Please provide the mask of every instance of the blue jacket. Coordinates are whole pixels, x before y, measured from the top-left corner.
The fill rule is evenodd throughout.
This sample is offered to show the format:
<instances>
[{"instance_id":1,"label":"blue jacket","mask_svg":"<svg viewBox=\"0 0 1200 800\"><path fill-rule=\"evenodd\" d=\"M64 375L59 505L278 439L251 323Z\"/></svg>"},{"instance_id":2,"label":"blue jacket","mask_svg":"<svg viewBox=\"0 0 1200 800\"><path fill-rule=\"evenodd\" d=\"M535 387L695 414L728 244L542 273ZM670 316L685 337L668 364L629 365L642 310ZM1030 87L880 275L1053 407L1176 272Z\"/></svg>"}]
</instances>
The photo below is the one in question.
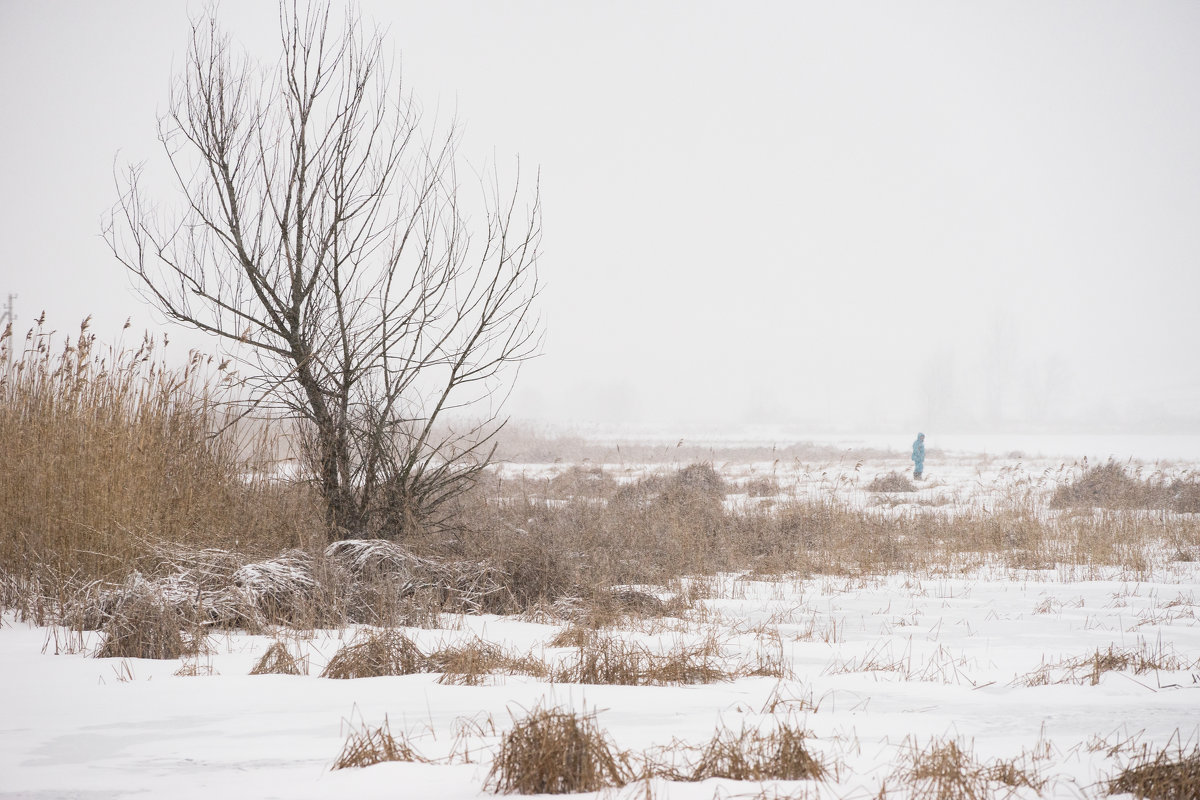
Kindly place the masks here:
<instances>
[{"instance_id":1,"label":"blue jacket","mask_svg":"<svg viewBox=\"0 0 1200 800\"><path fill-rule=\"evenodd\" d=\"M912 449L912 461L919 465L923 463L925 455L924 434L919 432L918 438L914 441Z\"/></svg>"}]
</instances>

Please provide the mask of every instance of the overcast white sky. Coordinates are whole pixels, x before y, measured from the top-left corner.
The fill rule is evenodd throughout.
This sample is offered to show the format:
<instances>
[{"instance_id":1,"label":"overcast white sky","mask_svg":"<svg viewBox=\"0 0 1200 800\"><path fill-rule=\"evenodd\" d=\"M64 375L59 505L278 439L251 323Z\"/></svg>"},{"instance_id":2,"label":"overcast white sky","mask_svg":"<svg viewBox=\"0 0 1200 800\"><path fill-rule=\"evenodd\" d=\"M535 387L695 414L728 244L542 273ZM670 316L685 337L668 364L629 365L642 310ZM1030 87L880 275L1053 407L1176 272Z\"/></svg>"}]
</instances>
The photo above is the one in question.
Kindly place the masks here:
<instances>
[{"instance_id":1,"label":"overcast white sky","mask_svg":"<svg viewBox=\"0 0 1200 800\"><path fill-rule=\"evenodd\" d=\"M462 154L476 163L515 156L542 169L545 355L523 370L510 410L520 418L635 423L790 423L809 428L1039 428L1049 425L1144 428L1200 414L1200 3L1192 2L637 2L364 2L363 15L387 28L407 81L426 109L454 109L466 128ZM0 2L0 295L14 291L22 330L43 308L61 328L92 312L100 335L114 335L127 315L142 327L156 325L99 236L101 217L115 199L113 162L158 158L152 135L198 3L158 0L98 2ZM226 2L221 14L238 40L268 58L277 28L274 2Z\"/></svg>"}]
</instances>

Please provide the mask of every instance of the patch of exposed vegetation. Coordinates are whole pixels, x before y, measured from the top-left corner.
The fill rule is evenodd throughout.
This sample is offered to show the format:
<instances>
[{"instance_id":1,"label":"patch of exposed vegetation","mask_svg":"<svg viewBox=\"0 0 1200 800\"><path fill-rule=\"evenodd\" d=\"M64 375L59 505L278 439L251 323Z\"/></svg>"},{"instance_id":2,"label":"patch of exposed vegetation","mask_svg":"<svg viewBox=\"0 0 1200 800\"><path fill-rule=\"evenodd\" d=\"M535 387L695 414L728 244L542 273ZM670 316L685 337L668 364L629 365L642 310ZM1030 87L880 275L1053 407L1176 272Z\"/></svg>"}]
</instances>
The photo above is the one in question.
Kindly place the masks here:
<instances>
[{"instance_id":1,"label":"patch of exposed vegetation","mask_svg":"<svg viewBox=\"0 0 1200 800\"><path fill-rule=\"evenodd\" d=\"M1194 747L1187 753L1181 745L1173 749L1169 745L1160 752L1144 752L1108 783L1108 794L1130 793L1139 800L1188 800L1200 797L1200 748Z\"/></svg>"},{"instance_id":2,"label":"patch of exposed vegetation","mask_svg":"<svg viewBox=\"0 0 1200 800\"><path fill-rule=\"evenodd\" d=\"M877 476L866 486L866 491L885 493L905 493L918 491L916 485L904 474L897 472L892 472Z\"/></svg>"},{"instance_id":3,"label":"patch of exposed vegetation","mask_svg":"<svg viewBox=\"0 0 1200 800\"><path fill-rule=\"evenodd\" d=\"M1136 475L1130 475L1122 465L1111 461L1104 464L1091 467L1070 483L1059 486L1051 497L1050 508L1069 508L1158 509L1186 513L1200 513L1200 480L1178 478L1171 481L1144 479Z\"/></svg>"}]
</instances>

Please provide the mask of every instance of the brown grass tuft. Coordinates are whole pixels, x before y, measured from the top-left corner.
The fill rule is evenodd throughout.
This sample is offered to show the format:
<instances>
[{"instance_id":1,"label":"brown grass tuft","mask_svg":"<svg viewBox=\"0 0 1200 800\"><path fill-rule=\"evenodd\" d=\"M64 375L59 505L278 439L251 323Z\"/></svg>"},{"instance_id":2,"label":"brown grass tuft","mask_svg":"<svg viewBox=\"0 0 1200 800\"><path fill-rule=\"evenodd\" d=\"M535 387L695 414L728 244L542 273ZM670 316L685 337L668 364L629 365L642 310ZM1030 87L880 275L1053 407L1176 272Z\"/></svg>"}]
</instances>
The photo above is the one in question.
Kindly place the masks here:
<instances>
[{"instance_id":1,"label":"brown grass tuft","mask_svg":"<svg viewBox=\"0 0 1200 800\"><path fill-rule=\"evenodd\" d=\"M341 648L331 659L320 676L325 678L342 679L407 675L427 670L427 659L410 639L398 631L386 630L375 633L369 633L358 640Z\"/></svg>"},{"instance_id":2,"label":"brown grass tuft","mask_svg":"<svg viewBox=\"0 0 1200 800\"><path fill-rule=\"evenodd\" d=\"M917 491L915 484L904 474L897 472L892 472L885 475L877 476L866 486L866 491L885 493L908 493Z\"/></svg>"},{"instance_id":3,"label":"brown grass tuft","mask_svg":"<svg viewBox=\"0 0 1200 800\"><path fill-rule=\"evenodd\" d=\"M767 498L774 497L780 494L782 490L777 480L772 477L760 477L748 480L741 488L749 497L756 498Z\"/></svg>"},{"instance_id":4,"label":"brown grass tuft","mask_svg":"<svg viewBox=\"0 0 1200 800\"><path fill-rule=\"evenodd\" d=\"M554 673L554 682L606 685L652 686L687 684L701 684L732 680L735 676L721 666L721 647L714 637L709 637L694 645L680 645L666 652L656 652L639 643L619 637L591 632L583 637L578 657Z\"/></svg>"},{"instance_id":5,"label":"brown grass tuft","mask_svg":"<svg viewBox=\"0 0 1200 800\"><path fill-rule=\"evenodd\" d=\"M823 780L828 770L810 751L805 742L807 734L803 729L782 721L772 730L765 734L755 730L743 730L736 735L727 729L719 730L703 749L698 762L685 780L700 781L715 777L749 781L776 780Z\"/></svg>"},{"instance_id":6,"label":"brown grass tuft","mask_svg":"<svg viewBox=\"0 0 1200 800\"><path fill-rule=\"evenodd\" d=\"M496 674L521 674L539 678L545 677L549 671L545 663L531 656L513 656L497 645L479 639L459 645L435 651L426 658L428 670L443 673L438 683L452 685L480 685L485 677Z\"/></svg>"},{"instance_id":7,"label":"brown grass tuft","mask_svg":"<svg viewBox=\"0 0 1200 800\"><path fill-rule=\"evenodd\" d=\"M377 728L353 729L339 757L329 769L333 770L363 767L385 762L395 761L430 763L416 752L404 736L397 740L391 732L386 716L383 725Z\"/></svg>"},{"instance_id":8,"label":"brown grass tuft","mask_svg":"<svg viewBox=\"0 0 1200 800\"><path fill-rule=\"evenodd\" d=\"M548 643L550 647L570 647L583 648L596 636L596 631L574 624L570 624L559 630Z\"/></svg>"},{"instance_id":9,"label":"brown grass tuft","mask_svg":"<svg viewBox=\"0 0 1200 800\"><path fill-rule=\"evenodd\" d=\"M911 788L911 799L916 800L984 800L989 796L986 770L955 740L944 742L933 740L923 750L913 740L906 755L907 763L900 766L894 776Z\"/></svg>"},{"instance_id":10,"label":"brown grass tuft","mask_svg":"<svg viewBox=\"0 0 1200 800\"><path fill-rule=\"evenodd\" d=\"M289 651L285 644L277 641L271 645L252 669L250 675L280 674L285 675L301 675L306 673Z\"/></svg>"},{"instance_id":11,"label":"brown grass tuft","mask_svg":"<svg viewBox=\"0 0 1200 800\"><path fill-rule=\"evenodd\" d=\"M606 496L616 489L616 481L600 467L593 466L573 465L548 481L548 490L552 495L571 497L578 496L587 497Z\"/></svg>"},{"instance_id":12,"label":"brown grass tuft","mask_svg":"<svg viewBox=\"0 0 1200 800\"><path fill-rule=\"evenodd\" d=\"M607 787L623 786L632 778L627 756L614 748L598 728L593 715L539 708L517 723L502 739L499 752L486 781L486 786L495 793L542 794L561 794L598 791Z\"/></svg>"}]
</instances>

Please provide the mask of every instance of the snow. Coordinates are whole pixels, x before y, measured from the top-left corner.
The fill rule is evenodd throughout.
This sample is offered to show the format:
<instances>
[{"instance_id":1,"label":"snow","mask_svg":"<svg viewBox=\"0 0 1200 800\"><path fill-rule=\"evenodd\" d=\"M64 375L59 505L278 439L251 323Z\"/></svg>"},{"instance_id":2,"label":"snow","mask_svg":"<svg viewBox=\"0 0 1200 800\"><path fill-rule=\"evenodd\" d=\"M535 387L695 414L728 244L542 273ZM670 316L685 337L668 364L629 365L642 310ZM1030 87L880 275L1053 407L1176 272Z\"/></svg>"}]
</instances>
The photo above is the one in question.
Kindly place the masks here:
<instances>
[{"instance_id":1,"label":"snow","mask_svg":"<svg viewBox=\"0 0 1200 800\"><path fill-rule=\"evenodd\" d=\"M893 775L913 747L955 738L980 762L1025 757L1048 781L1041 791L1014 789L1011 797L1103 797L1106 782L1142 748L1200 742L1200 563L1163 561L1144 580L1115 568L1016 570L995 566L956 575L820 576L755 581L739 574L697 578L710 584L707 599L685 619L632 621L614 633L662 649L715 637L729 671L781 657L784 677L754 676L705 685L631 687L557 684L526 676L492 676L479 686L442 685L435 674L348 680L318 678L326 662L359 631L278 632L289 648L308 663L305 676L249 676L250 669L276 638L235 632L211 637L212 652L187 661L199 676L177 676L183 662L92 658L99 635L35 627L8 613L0 617L0 677L6 690L0 713L0 798L395 798L473 798L487 795L485 781L502 733L537 706L591 712L614 743L635 753L681 744L700 747L721 727L736 731L788 718L809 730L813 749L839 770L828 782L651 781L652 796L683 800L758 796L875 797L886 781L889 798L906 798L908 790ZM1078 467L1055 459L943 458L916 496L885 506L863 487L875 475L906 467L901 456L867 464L720 464L731 484L769 473L779 482L781 497L836 497L854 506L933 512L1043 498ZM405 631L424 650L479 638L553 662L572 652L548 645L561 626L500 617L443 615L439 629ZM388 763L357 769L330 770L352 730L386 722L433 763ZM1131 667L1102 673L1094 685L1089 671L1071 665L1111 647L1153 655L1170 668L1136 673ZM544 478L566 465L508 466L509 473ZM653 465L610 465L619 478L629 481ZM593 796L643 798L645 784ZM1189 467L1167 465L1146 470L1178 471Z\"/></svg>"}]
</instances>

